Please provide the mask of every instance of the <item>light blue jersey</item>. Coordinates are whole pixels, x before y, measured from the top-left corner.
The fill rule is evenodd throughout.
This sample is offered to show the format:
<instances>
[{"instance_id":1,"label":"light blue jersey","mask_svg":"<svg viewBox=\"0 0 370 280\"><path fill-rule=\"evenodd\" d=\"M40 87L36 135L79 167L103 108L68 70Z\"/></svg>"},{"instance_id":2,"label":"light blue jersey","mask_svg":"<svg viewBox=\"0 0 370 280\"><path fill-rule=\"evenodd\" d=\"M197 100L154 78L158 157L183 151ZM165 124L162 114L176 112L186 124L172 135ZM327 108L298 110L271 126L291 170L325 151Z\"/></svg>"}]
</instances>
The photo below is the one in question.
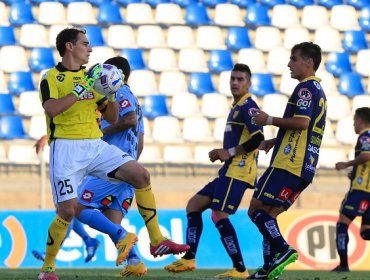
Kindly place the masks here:
<instances>
[{"instance_id":1,"label":"light blue jersey","mask_svg":"<svg viewBox=\"0 0 370 280\"><path fill-rule=\"evenodd\" d=\"M134 188L130 185L128 183L122 182L118 184L113 184L104 180L94 177L88 175L82 182L79 187L78 194L78 202L83 205L102 210L109 208L121 211L125 216L132 202L134 195ZM119 118L121 118L129 112L135 111L137 115L137 123L136 127L123 131L112 134L107 134L103 136L103 140L110 144L115 145L135 159L137 159L138 145L140 133L144 133L144 128L141 108L136 97L131 91L128 85L124 85L117 93L117 99L119 111ZM102 118L101 125L101 129L111 125Z\"/></svg>"}]
</instances>

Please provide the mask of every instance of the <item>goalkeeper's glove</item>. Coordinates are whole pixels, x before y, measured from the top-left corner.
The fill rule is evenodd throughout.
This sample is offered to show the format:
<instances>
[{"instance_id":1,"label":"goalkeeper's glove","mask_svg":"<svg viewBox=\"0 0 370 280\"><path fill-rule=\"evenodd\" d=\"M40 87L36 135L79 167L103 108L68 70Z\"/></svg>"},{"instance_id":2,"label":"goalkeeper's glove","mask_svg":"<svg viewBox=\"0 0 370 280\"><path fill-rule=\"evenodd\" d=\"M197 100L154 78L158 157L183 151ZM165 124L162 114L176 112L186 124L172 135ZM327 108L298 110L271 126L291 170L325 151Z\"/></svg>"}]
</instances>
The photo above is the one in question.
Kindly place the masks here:
<instances>
[{"instance_id":1,"label":"goalkeeper's glove","mask_svg":"<svg viewBox=\"0 0 370 280\"><path fill-rule=\"evenodd\" d=\"M113 103L116 102L116 93L115 92L107 95L106 96L108 100L108 101Z\"/></svg>"},{"instance_id":2,"label":"goalkeeper's glove","mask_svg":"<svg viewBox=\"0 0 370 280\"><path fill-rule=\"evenodd\" d=\"M97 65L92 66L86 74L80 83L73 89L72 93L78 98L79 98L87 91L91 90L94 84L95 80L96 80L101 77L102 73L102 65L100 64L95 64Z\"/></svg>"}]
</instances>

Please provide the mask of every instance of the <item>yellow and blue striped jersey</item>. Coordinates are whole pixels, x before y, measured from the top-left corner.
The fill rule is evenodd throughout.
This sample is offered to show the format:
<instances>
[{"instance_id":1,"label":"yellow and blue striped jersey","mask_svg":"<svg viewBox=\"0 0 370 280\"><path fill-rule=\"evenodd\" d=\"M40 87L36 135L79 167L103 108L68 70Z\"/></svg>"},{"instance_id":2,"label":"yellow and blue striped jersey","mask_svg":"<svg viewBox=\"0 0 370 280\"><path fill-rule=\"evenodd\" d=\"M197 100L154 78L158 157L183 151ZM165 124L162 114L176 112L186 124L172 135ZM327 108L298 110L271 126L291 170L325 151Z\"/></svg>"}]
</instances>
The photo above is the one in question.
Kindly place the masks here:
<instances>
[{"instance_id":1,"label":"yellow and blue striped jersey","mask_svg":"<svg viewBox=\"0 0 370 280\"><path fill-rule=\"evenodd\" d=\"M318 160L320 147L325 127L327 104L326 97L317 77L311 76L300 82L294 90L288 101L283 118L300 117L310 119L308 129L304 130L279 128L271 161L271 166L277 168L283 169L303 179L307 182L312 182L315 172Z\"/></svg>"},{"instance_id":2,"label":"yellow and blue striped jersey","mask_svg":"<svg viewBox=\"0 0 370 280\"><path fill-rule=\"evenodd\" d=\"M363 191L370 192L370 161L369 161L353 167L352 175L351 180L351 189L355 189ZM361 153L370 153L370 127L360 132L355 148L355 158Z\"/></svg>"}]
</instances>

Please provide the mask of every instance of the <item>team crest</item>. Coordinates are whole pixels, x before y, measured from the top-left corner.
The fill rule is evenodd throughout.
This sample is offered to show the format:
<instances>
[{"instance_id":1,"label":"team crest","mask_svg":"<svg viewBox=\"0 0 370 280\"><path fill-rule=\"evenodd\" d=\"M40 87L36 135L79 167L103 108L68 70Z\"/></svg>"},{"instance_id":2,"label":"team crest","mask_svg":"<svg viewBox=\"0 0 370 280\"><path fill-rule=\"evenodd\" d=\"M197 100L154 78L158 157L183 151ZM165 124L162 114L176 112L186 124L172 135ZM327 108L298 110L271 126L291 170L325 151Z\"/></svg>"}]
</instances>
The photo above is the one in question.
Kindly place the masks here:
<instances>
[{"instance_id":1,"label":"team crest","mask_svg":"<svg viewBox=\"0 0 370 280\"><path fill-rule=\"evenodd\" d=\"M240 111L234 111L232 119L233 118L234 119L238 116L239 112Z\"/></svg>"},{"instance_id":2,"label":"team crest","mask_svg":"<svg viewBox=\"0 0 370 280\"><path fill-rule=\"evenodd\" d=\"M252 117L257 114L258 109L256 108L251 108L248 110L248 114Z\"/></svg>"},{"instance_id":3,"label":"team crest","mask_svg":"<svg viewBox=\"0 0 370 280\"><path fill-rule=\"evenodd\" d=\"M299 98L305 100L305 101L310 100L311 100L312 97L312 93L306 88L301 88L298 93Z\"/></svg>"}]
</instances>

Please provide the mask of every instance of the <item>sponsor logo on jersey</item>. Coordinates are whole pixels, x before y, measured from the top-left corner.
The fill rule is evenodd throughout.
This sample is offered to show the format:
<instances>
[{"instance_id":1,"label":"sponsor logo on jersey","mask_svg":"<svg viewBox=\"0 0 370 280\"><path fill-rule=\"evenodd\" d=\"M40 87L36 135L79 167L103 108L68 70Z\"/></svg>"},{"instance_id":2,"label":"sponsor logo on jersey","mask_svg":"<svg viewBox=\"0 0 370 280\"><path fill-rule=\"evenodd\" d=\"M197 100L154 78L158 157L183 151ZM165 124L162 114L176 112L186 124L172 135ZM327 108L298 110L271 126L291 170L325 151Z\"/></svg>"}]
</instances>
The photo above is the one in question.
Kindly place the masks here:
<instances>
[{"instance_id":1,"label":"sponsor logo on jersey","mask_svg":"<svg viewBox=\"0 0 370 280\"><path fill-rule=\"evenodd\" d=\"M79 100L93 100L95 97L93 93L94 92L84 92L83 94L79 96Z\"/></svg>"},{"instance_id":2,"label":"sponsor logo on jersey","mask_svg":"<svg viewBox=\"0 0 370 280\"><path fill-rule=\"evenodd\" d=\"M305 163L305 170L307 170L313 173L314 173L316 168L313 166L315 162L315 158L313 157L311 153L310 154L308 159L308 163Z\"/></svg>"},{"instance_id":3,"label":"sponsor logo on jersey","mask_svg":"<svg viewBox=\"0 0 370 280\"><path fill-rule=\"evenodd\" d=\"M241 160L238 165L239 167L243 167L247 164L245 164L245 160Z\"/></svg>"},{"instance_id":4,"label":"sponsor logo on jersey","mask_svg":"<svg viewBox=\"0 0 370 280\"><path fill-rule=\"evenodd\" d=\"M60 74L57 75L56 78L59 82L63 82L65 78L65 74L60 73Z\"/></svg>"},{"instance_id":5,"label":"sponsor logo on jersey","mask_svg":"<svg viewBox=\"0 0 370 280\"><path fill-rule=\"evenodd\" d=\"M257 111L259 110L256 108L250 108L248 111L248 113L251 117L259 113Z\"/></svg>"},{"instance_id":6,"label":"sponsor logo on jersey","mask_svg":"<svg viewBox=\"0 0 370 280\"><path fill-rule=\"evenodd\" d=\"M278 198L284 201L288 200L290 196L292 193L292 189L288 188L289 187L284 187L280 192L278 195Z\"/></svg>"},{"instance_id":7,"label":"sponsor logo on jersey","mask_svg":"<svg viewBox=\"0 0 370 280\"><path fill-rule=\"evenodd\" d=\"M320 151L319 147L314 146L310 144L309 143L307 150L315 154L319 154L319 149Z\"/></svg>"},{"instance_id":8,"label":"sponsor logo on jersey","mask_svg":"<svg viewBox=\"0 0 370 280\"><path fill-rule=\"evenodd\" d=\"M82 195L82 199L90 203L94 195L94 193L88 190L85 190L83 194Z\"/></svg>"},{"instance_id":9,"label":"sponsor logo on jersey","mask_svg":"<svg viewBox=\"0 0 370 280\"><path fill-rule=\"evenodd\" d=\"M131 106L131 105L128 99L124 99L119 102L121 108L124 109L125 109Z\"/></svg>"},{"instance_id":10,"label":"sponsor logo on jersey","mask_svg":"<svg viewBox=\"0 0 370 280\"><path fill-rule=\"evenodd\" d=\"M284 149L284 154L289 154L291 150L292 147L291 144L287 144L285 148Z\"/></svg>"},{"instance_id":11,"label":"sponsor logo on jersey","mask_svg":"<svg viewBox=\"0 0 370 280\"><path fill-rule=\"evenodd\" d=\"M314 84L316 88L320 90L321 88L321 86L317 81L313 81L313 85Z\"/></svg>"},{"instance_id":12,"label":"sponsor logo on jersey","mask_svg":"<svg viewBox=\"0 0 370 280\"><path fill-rule=\"evenodd\" d=\"M357 180L357 182L360 186L362 184L363 180L363 178L362 177L358 177Z\"/></svg>"},{"instance_id":13,"label":"sponsor logo on jersey","mask_svg":"<svg viewBox=\"0 0 370 280\"><path fill-rule=\"evenodd\" d=\"M367 210L369 206L369 202L366 200L362 200L360 203L359 208L359 212L362 213L366 212L366 210Z\"/></svg>"},{"instance_id":14,"label":"sponsor logo on jersey","mask_svg":"<svg viewBox=\"0 0 370 280\"><path fill-rule=\"evenodd\" d=\"M298 93L298 97L301 99L305 101L311 100L312 98L312 93L306 88L301 88Z\"/></svg>"}]
</instances>

